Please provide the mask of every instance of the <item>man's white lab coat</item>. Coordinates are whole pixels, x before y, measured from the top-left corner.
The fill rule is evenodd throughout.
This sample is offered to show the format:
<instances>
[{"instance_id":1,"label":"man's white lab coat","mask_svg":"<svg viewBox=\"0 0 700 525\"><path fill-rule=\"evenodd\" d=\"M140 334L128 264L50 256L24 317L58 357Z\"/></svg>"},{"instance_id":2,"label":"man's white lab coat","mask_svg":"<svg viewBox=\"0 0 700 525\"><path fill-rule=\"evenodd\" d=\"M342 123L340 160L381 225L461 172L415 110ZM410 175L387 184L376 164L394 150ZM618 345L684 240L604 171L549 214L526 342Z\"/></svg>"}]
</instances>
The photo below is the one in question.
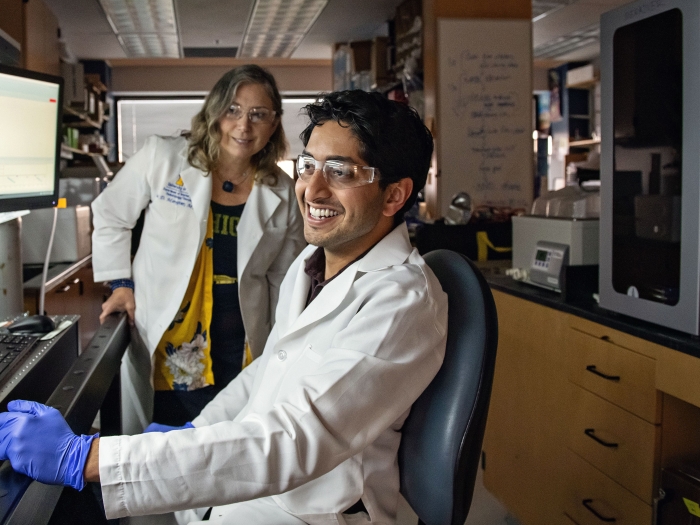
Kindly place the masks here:
<instances>
[{"instance_id":1,"label":"man's white lab coat","mask_svg":"<svg viewBox=\"0 0 700 525\"><path fill-rule=\"evenodd\" d=\"M310 246L295 260L283 282L274 327L262 355L223 390L193 422L196 428L161 434L102 438L100 445L100 475L107 518L228 504L268 496L285 510L312 524L345 523L339 515L361 498L374 524L394 524L399 488L397 453L401 437L400 430L413 402L428 385L442 364L446 342L447 298L429 267L410 245L405 224L396 227L366 255L327 284L315 300L305 308L311 282L303 266L316 247Z\"/></svg>"},{"instance_id":2,"label":"man's white lab coat","mask_svg":"<svg viewBox=\"0 0 700 525\"><path fill-rule=\"evenodd\" d=\"M212 177L187 162L187 140L183 137L169 138L153 136L126 164L92 205L95 227L92 240L94 278L96 282L133 277L135 284L136 326L144 344L133 344L125 357L122 368L122 395L125 408L125 428L128 433L140 432L150 422L153 393L151 385L153 353L164 332L178 311L205 236L211 197ZM240 304L247 338L255 358L261 354L274 321L274 311L281 283L288 268L306 244L303 235L303 223L294 192L294 182L279 169L277 186L255 183L247 201L238 227L237 258ZM144 208L146 217L138 251L132 263L130 257L131 231Z\"/></svg>"}]
</instances>

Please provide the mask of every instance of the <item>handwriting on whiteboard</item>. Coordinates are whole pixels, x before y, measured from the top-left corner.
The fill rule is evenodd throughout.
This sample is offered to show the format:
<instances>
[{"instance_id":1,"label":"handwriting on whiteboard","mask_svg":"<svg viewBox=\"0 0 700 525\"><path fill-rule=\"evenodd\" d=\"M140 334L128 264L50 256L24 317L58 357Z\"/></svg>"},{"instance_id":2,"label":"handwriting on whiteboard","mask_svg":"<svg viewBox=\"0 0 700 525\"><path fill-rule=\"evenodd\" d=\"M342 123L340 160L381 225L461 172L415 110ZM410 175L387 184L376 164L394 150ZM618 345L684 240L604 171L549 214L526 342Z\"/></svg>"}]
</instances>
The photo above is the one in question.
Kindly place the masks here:
<instances>
[{"instance_id":1,"label":"handwriting on whiteboard","mask_svg":"<svg viewBox=\"0 0 700 525\"><path fill-rule=\"evenodd\" d=\"M483 199L474 194L477 200L496 201L517 205L522 201L519 197L524 189L516 177L508 176L513 170L513 162L522 163L523 136L528 133L521 117L524 103L528 109L531 100L523 100L514 86L521 74L519 61L514 53L491 53L471 51L467 49L458 54L449 56L447 60L448 96L446 102L454 120L460 124L453 130L461 135L461 141L474 165L468 166L469 174L478 176L472 183L472 188L489 196ZM496 199L490 198L493 194L500 196Z\"/></svg>"}]
</instances>

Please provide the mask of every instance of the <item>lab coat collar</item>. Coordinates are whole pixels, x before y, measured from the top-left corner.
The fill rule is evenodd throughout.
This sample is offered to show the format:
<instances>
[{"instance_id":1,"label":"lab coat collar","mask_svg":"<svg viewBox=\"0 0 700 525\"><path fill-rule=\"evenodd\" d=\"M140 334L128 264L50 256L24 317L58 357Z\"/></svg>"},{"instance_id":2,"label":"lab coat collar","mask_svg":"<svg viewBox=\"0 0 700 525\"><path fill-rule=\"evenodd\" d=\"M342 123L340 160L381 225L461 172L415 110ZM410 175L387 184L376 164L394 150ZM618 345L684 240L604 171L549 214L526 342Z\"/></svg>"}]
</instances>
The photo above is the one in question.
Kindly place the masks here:
<instances>
[{"instance_id":1,"label":"lab coat collar","mask_svg":"<svg viewBox=\"0 0 700 525\"><path fill-rule=\"evenodd\" d=\"M242 275L262 237L265 226L282 201L273 188L261 182L256 182L246 202L238 230L238 254L237 258L238 276ZM283 174L277 176L287 176Z\"/></svg>"},{"instance_id":2,"label":"lab coat collar","mask_svg":"<svg viewBox=\"0 0 700 525\"><path fill-rule=\"evenodd\" d=\"M310 287L310 278L304 271L306 262L314 251L310 249L298 266L294 290L291 298L287 329L282 328L280 335L285 337L332 313L342 302L349 292L359 273L365 273L404 263L408 258L412 250L409 240L407 226L403 223L389 233L370 250L363 258L351 265L325 286L316 299L306 306L306 302Z\"/></svg>"},{"instance_id":3,"label":"lab coat collar","mask_svg":"<svg viewBox=\"0 0 700 525\"><path fill-rule=\"evenodd\" d=\"M372 248L359 262L358 271L365 273L381 269L398 264L402 264L409 256L412 250L406 224L403 222L397 226Z\"/></svg>"}]
</instances>

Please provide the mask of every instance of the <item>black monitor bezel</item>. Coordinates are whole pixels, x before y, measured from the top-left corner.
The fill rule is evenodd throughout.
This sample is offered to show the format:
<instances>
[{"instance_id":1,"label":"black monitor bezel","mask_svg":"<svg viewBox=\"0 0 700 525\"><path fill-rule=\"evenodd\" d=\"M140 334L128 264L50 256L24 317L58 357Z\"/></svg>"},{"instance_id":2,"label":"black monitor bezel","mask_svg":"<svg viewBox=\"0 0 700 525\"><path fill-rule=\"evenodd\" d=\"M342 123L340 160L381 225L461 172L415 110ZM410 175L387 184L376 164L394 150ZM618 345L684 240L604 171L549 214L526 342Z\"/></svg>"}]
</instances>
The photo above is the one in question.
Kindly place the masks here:
<instances>
[{"instance_id":1,"label":"black monitor bezel","mask_svg":"<svg viewBox=\"0 0 700 525\"><path fill-rule=\"evenodd\" d=\"M13 67L0 64L0 73L57 84L59 86L57 102L58 108L57 114L56 147L54 174L54 191L52 195L47 195L13 198L0 198L0 213L17 211L21 210L53 207L57 204L59 191L60 158L62 139L63 97L64 93L64 82L62 77Z\"/></svg>"}]
</instances>

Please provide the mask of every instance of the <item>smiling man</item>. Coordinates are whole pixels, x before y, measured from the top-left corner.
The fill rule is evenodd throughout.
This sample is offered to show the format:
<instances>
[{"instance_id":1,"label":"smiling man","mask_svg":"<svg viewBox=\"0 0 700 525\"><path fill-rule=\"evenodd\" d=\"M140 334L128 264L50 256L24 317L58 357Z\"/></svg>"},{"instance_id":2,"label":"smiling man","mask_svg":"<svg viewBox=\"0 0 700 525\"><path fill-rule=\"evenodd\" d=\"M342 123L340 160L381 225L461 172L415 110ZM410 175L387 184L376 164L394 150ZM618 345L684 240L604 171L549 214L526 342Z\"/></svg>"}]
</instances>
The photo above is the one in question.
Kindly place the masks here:
<instances>
[{"instance_id":1,"label":"smiling man","mask_svg":"<svg viewBox=\"0 0 700 525\"><path fill-rule=\"evenodd\" d=\"M446 343L447 299L434 275L410 244L403 216L425 183L433 147L432 138L414 110L373 93L352 91L328 94L306 108L311 122L302 135L306 151L298 158L296 193L304 218L305 237L310 244L294 262L282 283L274 326L262 356L245 369L184 429L163 428L144 435L95 438L73 435L57 411L35 403L17 402L0 419L0 458L10 460L14 468L45 482L82 487L85 481L100 481L107 518L177 511L178 523L197 523L206 513L209 524L394 524L400 486L397 458L402 426L413 402L429 384L442 363Z\"/></svg>"}]
</instances>

